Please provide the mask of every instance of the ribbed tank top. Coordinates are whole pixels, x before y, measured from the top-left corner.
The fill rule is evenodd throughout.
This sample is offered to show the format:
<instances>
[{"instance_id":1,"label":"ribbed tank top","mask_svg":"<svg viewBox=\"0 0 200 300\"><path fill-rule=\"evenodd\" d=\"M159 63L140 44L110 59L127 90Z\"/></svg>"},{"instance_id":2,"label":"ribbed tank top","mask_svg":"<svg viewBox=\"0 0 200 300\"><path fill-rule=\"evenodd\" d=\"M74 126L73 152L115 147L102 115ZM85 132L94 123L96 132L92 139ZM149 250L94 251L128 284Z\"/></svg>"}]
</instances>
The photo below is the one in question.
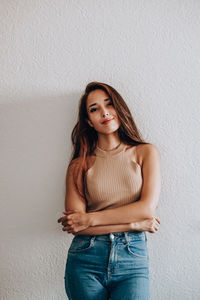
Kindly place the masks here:
<instances>
[{"instance_id":1,"label":"ribbed tank top","mask_svg":"<svg viewBox=\"0 0 200 300\"><path fill-rule=\"evenodd\" d=\"M142 177L142 173L140 165L134 161L130 159L128 155L125 150L128 145L122 142L116 149L105 151L98 147L94 150L95 160L93 164L87 171L84 178L85 192L87 203L87 212L91 212L96 211L117 207L131 203L138 200L141 194L143 180Z\"/></svg>"}]
</instances>

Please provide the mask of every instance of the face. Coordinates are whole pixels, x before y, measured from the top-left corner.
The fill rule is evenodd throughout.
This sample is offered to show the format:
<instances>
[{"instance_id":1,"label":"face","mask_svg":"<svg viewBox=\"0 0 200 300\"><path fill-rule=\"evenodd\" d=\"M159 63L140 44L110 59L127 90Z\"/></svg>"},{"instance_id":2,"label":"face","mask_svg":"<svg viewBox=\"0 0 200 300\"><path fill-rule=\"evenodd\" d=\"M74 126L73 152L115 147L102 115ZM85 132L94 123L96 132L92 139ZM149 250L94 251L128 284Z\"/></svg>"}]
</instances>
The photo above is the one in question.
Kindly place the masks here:
<instances>
[{"instance_id":1,"label":"face","mask_svg":"<svg viewBox=\"0 0 200 300\"><path fill-rule=\"evenodd\" d=\"M87 109L89 120L87 120L88 124L92 127L99 133L105 134L109 134L114 132L119 129L120 124L120 120L119 122L118 116L112 103L112 101L106 93L106 92L100 89L98 89L89 93L86 104L87 105Z\"/></svg>"}]
</instances>

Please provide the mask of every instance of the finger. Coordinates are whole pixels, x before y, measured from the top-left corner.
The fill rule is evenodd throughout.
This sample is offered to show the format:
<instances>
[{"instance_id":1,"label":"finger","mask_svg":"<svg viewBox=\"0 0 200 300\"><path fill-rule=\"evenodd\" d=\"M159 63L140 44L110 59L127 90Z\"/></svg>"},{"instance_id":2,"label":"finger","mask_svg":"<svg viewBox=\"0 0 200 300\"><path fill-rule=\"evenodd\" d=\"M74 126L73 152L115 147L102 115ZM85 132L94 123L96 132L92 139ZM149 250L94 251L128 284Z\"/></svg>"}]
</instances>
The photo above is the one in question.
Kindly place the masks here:
<instances>
[{"instance_id":1,"label":"finger","mask_svg":"<svg viewBox=\"0 0 200 300\"><path fill-rule=\"evenodd\" d=\"M57 220L59 222L57 223L63 222L67 220L68 216L64 216L62 217Z\"/></svg>"},{"instance_id":2,"label":"finger","mask_svg":"<svg viewBox=\"0 0 200 300\"><path fill-rule=\"evenodd\" d=\"M66 225L64 226L63 226L62 230L65 231L70 229L70 226Z\"/></svg>"},{"instance_id":3,"label":"finger","mask_svg":"<svg viewBox=\"0 0 200 300\"><path fill-rule=\"evenodd\" d=\"M63 217L62 217L58 219L57 222L59 223L63 221Z\"/></svg>"},{"instance_id":4,"label":"finger","mask_svg":"<svg viewBox=\"0 0 200 300\"><path fill-rule=\"evenodd\" d=\"M79 223L79 220L73 216L71 215L70 215L66 216L66 218L67 222L68 220L68 224L70 224L75 223L73 224Z\"/></svg>"},{"instance_id":5,"label":"finger","mask_svg":"<svg viewBox=\"0 0 200 300\"><path fill-rule=\"evenodd\" d=\"M57 221L59 224L63 219L64 217L65 219L65 216L60 217ZM71 211L67 211L69 212L63 212L63 214L67 215L73 212Z\"/></svg>"},{"instance_id":6,"label":"finger","mask_svg":"<svg viewBox=\"0 0 200 300\"><path fill-rule=\"evenodd\" d=\"M159 227L160 226L155 226L155 230L158 231Z\"/></svg>"},{"instance_id":7,"label":"finger","mask_svg":"<svg viewBox=\"0 0 200 300\"><path fill-rule=\"evenodd\" d=\"M158 230L158 227L154 225L155 226L152 226L150 230L149 231L149 232L154 233Z\"/></svg>"},{"instance_id":8,"label":"finger","mask_svg":"<svg viewBox=\"0 0 200 300\"><path fill-rule=\"evenodd\" d=\"M154 218L158 221L159 225L160 223L160 219L157 217Z\"/></svg>"},{"instance_id":9,"label":"finger","mask_svg":"<svg viewBox=\"0 0 200 300\"><path fill-rule=\"evenodd\" d=\"M62 230L65 231L71 232L70 231L72 230L71 226L63 226Z\"/></svg>"},{"instance_id":10,"label":"finger","mask_svg":"<svg viewBox=\"0 0 200 300\"><path fill-rule=\"evenodd\" d=\"M64 226L62 230L65 232L71 233L71 230L70 229L66 229Z\"/></svg>"},{"instance_id":11,"label":"finger","mask_svg":"<svg viewBox=\"0 0 200 300\"><path fill-rule=\"evenodd\" d=\"M73 223L73 221L67 220L66 220L62 222L63 227L64 226L68 225L72 225Z\"/></svg>"},{"instance_id":12,"label":"finger","mask_svg":"<svg viewBox=\"0 0 200 300\"><path fill-rule=\"evenodd\" d=\"M158 226L160 225L160 223L156 221L155 220L155 225Z\"/></svg>"},{"instance_id":13,"label":"finger","mask_svg":"<svg viewBox=\"0 0 200 300\"><path fill-rule=\"evenodd\" d=\"M68 219L68 215L64 216L63 216L57 220L58 222L59 223L63 221Z\"/></svg>"}]
</instances>

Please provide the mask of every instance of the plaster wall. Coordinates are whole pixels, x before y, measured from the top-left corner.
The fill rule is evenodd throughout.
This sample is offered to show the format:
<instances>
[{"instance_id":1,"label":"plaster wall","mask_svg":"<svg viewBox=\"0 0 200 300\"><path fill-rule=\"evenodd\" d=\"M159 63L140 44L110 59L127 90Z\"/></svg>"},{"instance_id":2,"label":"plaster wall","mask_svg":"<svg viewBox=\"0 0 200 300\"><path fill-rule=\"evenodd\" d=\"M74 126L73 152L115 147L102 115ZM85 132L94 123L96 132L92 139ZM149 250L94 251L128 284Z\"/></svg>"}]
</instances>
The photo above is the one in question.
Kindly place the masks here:
<instances>
[{"instance_id":1,"label":"plaster wall","mask_svg":"<svg viewBox=\"0 0 200 300\"><path fill-rule=\"evenodd\" d=\"M0 232L1 236L0 249L0 300L59 300L66 299L64 288L64 271L68 248L73 235L62 232L57 220L61 215L64 207L65 175L71 149L70 135L77 117L78 101L87 83L95 80L105 82L115 87L127 102L132 112L136 123L144 138L158 147L161 157L162 179L162 187L157 215L161 218L161 224L158 234L148 234L148 242L150 261L152 300L200 300L199 280L200 276L200 237L199 175L200 161L199 156L200 142L199 135L200 53L200 2L192 0L157 1L141 0L108 0L60 1L50 0L8 1L0 0L0 41L1 45L0 68L0 197L1 204L0 217Z\"/></svg>"}]
</instances>

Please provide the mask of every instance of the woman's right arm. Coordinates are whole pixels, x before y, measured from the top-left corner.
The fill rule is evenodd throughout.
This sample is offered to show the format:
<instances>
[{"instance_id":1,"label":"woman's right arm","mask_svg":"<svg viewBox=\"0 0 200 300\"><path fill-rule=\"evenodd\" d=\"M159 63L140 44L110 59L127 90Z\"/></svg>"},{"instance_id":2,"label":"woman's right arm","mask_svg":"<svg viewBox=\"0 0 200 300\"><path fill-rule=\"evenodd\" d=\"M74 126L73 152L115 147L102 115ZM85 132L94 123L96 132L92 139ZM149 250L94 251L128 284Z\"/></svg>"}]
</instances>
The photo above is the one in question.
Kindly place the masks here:
<instances>
[{"instance_id":1,"label":"woman's right arm","mask_svg":"<svg viewBox=\"0 0 200 300\"><path fill-rule=\"evenodd\" d=\"M86 202L85 198L81 196L81 195L78 191L74 181L74 173L76 166L77 168L78 158L76 161L72 162L72 164L68 166L66 177L66 184L65 205L65 210L67 211L72 210L76 210L82 212L86 212ZM131 225L129 224L118 224L114 225L103 225L91 227L89 227L84 230L75 233L78 235L80 234L83 235L97 235L106 234L112 232L118 232L127 231L131 230ZM79 186L82 190L82 195L83 193L83 188L82 183L79 179ZM68 226L64 226L62 231L68 231ZM68 232L71 233L73 232Z\"/></svg>"},{"instance_id":2,"label":"woman's right arm","mask_svg":"<svg viewBox=\"0 0 200 300\"><path fill-rule=\"evenodd\" d=\"M65 209L66 211L71 210L77 210L82 212L86 212L86 201L84 197L78 192L77 187L74 181L74 176L75 168L77 168L78 158L68 166L66 177L66 184L65 203ZM78 183L81 189L82 195L83 193L83 187L82 182L80 179L76 179L79 180Z\"/></svg>"}]
</instances>

